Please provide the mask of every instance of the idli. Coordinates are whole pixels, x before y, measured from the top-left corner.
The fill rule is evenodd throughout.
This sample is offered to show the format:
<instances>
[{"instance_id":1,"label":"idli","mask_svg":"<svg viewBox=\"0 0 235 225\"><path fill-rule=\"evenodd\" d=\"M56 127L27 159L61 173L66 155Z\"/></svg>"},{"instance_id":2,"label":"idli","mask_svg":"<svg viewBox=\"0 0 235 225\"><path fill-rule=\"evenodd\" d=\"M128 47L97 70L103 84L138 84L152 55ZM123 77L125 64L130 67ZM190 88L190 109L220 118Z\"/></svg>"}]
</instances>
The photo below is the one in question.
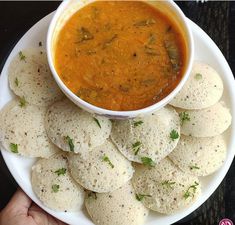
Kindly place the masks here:
<instances>
[{"instance_id":1,"label":"idli","mask_svg":"<svg viewBox=\"0 0 235 225\"><path fill-rule=\"evenodd\" d=\"M47 108L28 104L22 99L14 99L9 103L1 110L0 117L0 141L4 149L14 153L29 157L38 157L47 158L58 151L58 148L52 144L47 136L46 131L44 127L44 122L46 114Z\"/></svg>"},{"instance_id":2,"label":"idli","mask_svg":"<svg viewBox=\"0 0 235 225\"><path fill-rule=\"evenodd\" d=\"M136 199L134 191L132 186L129 182L122 187L112 192L100 194L96 193L87 193L85 200L85 205L87 210L93 221L97 225L143 225L148 215L148 211L141 202Z\"/></svg>"},{"instance_id":3,"label":"idli","mask_svg":"<svg viewBox=\"0 0 235 225\"><path fill-rule=\"evenodd\" d=\"M114 121L111 134L111 138L123 155L129 159L129 160L146 164L146 158L148 162L152 164L158 162L165 157L175 148L177 144L179 139L180 129L180 124L179 117L176 111L171 107L165 107L148 116L135 118L136 119L122 120L118 120Z\"/></svg>"},{"instance_id":4,"label":"idli","mask_svg":"<svg viewBox=\"0 0 235 225\"><path fill-rule=\"evenodd\" d=\"M216 103L214 106L201 110L194 110L180 111L180 116L182 124L181 129L181 133L188 136L201 137L210 137L218 135L224 132L230 126L232 118L228 108L227 108L222 104L224 103L218 102L220 103ZM187 120L184 120L185 116L186 114L187 116Z\"/></svg>"},{"instance_id":5,"label":"idli","mask_svg":"<svg viewBox=\"0 0 235 225\"><path fill-rule=\"evenodd\" d=\"M183 172L177 167L167 158L165 158L158 163L155 167L147 167L142 165L138 165L135 167L136 171L133 177L132 181L136 194L137 198L148 208L154 211L166 214L171 214L177 211L189 206L194 202L195 202L199 195L201 190L201 186L197 177Z\"/></svg>"},{"instance_id":6,"label":"idli","mask_svg":"<svg viewBox=\"0 0 235 225\"><path fill-rule=\"evenodd\" d=\"M11 63L9 69L9 81L10 87L15 94L21 98L25 98L26 102L37 105L42 106L47 106L60 99L64 96L63 95L56 83L51 73L47 60L46 52L40 48L32 48L28 49L25 49L19 52Z\"/></svg>"},{"instance_id":7,"label":"idli","mask_svg":"<svg viewBox=\"0 0 235 225\"><path fill-rule=\"evenodd\" d=\"M194 64L189 78L183 87L173 100L169 103L174 106L185 109L201 109L209 107L213 105L219 101L223 93L223 84L222 80L217 72L210 66L204 63L198 62L194 62Z\"/></svg>"},{"instance_id":8,"label":"idli","mask_svg":"<svg viewBox=\"0 0 235 225\"><path fill-rule=\"evenodd\" d=\"M75 180L81 185L87 189L96 192L100 193L109 192L117 189L122 186L129 181L132 177L134 171L132 167L131 162L126 159L116 148L110 141L107 141L102 145L94 148L86 154L69 154L69 167L72 175Z\"/></svg>"},{"instance_id":9,"label":"idli","mask_svg":"<svg viewBox=\"0 0 235 225\"><path fill-rule=\"evenodd\" d=\"M210 174L214 172L221 167L225 159L226 155L226 143L224 139L221 135L213 137L201 138L191 137L182 135L180 140L176 148L170 153L169 157L179 168L185 172L192 174L196 176L205 176Z\"/></svg>"},{"instance_id":10,"label":"idli","mask_svg":"<svg viewBox=\"0 0 235 225\"><path fill-rule=\"evenodd\" d=\"M49 208L60 211L76 211L80 209L83 203L84 199L84 192L83 188L74 181L71 177L68 171L66 154L56 154L52 156L48 159L39 159L36 163L32 168L31 181L33 190L40 200Z\"/></svg>"},{"instance_id":11,"label":"idli","mask_svg":"<svg viewBox=\"0 0 235 225\"><path fill-rule=\"evenodd\" d=\"M54 144L65 151L73 152L78 153L86 152L91 149L104 143L109 136L111 131L111 124L110 120L105 117L96 115L95 116L81 109L67 99L63 99L65 100L57 102L51 106L48 110L46 122L46 127L47 133L50 138Z\"/></svg>"}]
</instances>

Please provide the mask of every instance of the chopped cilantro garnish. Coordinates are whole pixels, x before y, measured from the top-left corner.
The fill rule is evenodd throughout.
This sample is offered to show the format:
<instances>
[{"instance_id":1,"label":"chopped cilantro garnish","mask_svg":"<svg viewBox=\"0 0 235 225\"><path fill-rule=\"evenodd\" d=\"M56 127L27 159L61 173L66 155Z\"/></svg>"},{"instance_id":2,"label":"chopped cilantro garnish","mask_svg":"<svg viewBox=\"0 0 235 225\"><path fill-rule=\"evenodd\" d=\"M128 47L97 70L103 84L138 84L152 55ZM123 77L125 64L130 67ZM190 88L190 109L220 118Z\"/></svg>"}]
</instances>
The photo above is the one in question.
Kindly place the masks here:
<instances>
[{"instance_id":1,"label":"chopped cilantro garnish","mask_svg":"<svg viewBox=\"0 0 235 225\"><path fill-rule=\"evenodd\" d=\"M190 165L190 170L196 169L200 169L201 168L196 165L192 165L191 167Z\"/></svg>"},{"instance_id":2,"label":"chopped cilantro garnish","mask_svg":"<svg viewBox=\"0 0 235 225\"><path fill-rule=\"evenodd\" d=\"M94 120L101 129L101 126L99 120L97 118L93 118Z\"/></svg>"},{"instance_id":3,"label":"chopped cilantro garnish","mask_svg":"<svg viewBox=\"0 0 235 225\"><path fill-rule=\"evenodd\" d=\"M114 168L114 166L110 160L108 156L104 155L102 159L102 161L106 162L111 166L109 167Z\"/></svg>"},{"instance_id":4,"label":"chopped cilantro garnish","mask_svg":"<svg viewBox=\"0 0 235 225\"><path fill-rule=\"evenodd\" d=\"M189 114L185 112L183 112L179 113L179 114L181 125L182 126L185 121L190 121L190 119Z\"/></svg>"},{"instance_id":5,"label":"chopped cilantro garnish","mask_svg":"<svg viewBox=\"0 0 235 225\"><path fill-rule=\"evenodd\" d=\"M10 148L11 152L16 153L18 153L18 144L10 143Z\"/></svg>"},{"instance_id":6,"label":"chopped cilantro garnish","mask_svg":"<svg viewBox=\"0 0 235 225\"><path fill-rule=\"evenodd\" d=\"M141 142L139 141L135 142L133 145L132 143L132 148L134 152L135 155L137 155L139 151L141 146Z\"/></svg>"},{"instance_id":7,"label":"chopped cilantro garnish","mask_svg":"<svg viewBox=\"0 0 235 225\"><path fill-rule=\"evenodd\" d=\"M190 197L194 197L194 195L196 191L197 187L197 186L200 184L195 181L194 184L189 187L184 194L183 197L186 199Z\"/></svg>"},{"instance_id":8,"label":"chopped cilantro garnish","mask_svg":"<svg viewBox=\"0 0 235 225\"><path fill-rule=\"evenodd\" d=\"M26 58L25 54L24 56L21 50L19 53L20 60L24 60L24 62Z\"/></svg>"},{"instance_id":9,"label":"chopped cilantro garnish","mask_svg":"<svg viewBox=\"0 0 235 225\"><path fill-rule=\"evenodd\" d=\"M139 120L141 121L134 121L134 127L136 127L144 123L142 122L144 121Z\"/></svg>"},{"instance_id":10,"label":"chopped cilantro garnish","mask_svg":"<svg viewBox=\"0 0 235 225\"><path fill-rule=\"evenodd\" d=\"M151 197L151 195L137 194L135 195L137 200L140 201L141 201L146 197Z\"/></svg>"},{"instance_id":11,"label":"chopped cilantro garnish","mask_svg":"<svg viewBox=\"0 0 235 225\"><path fill-rule=\"evenodd\" d=\"M58 176L63 175L65 175L67 169L65 168L61 168L55 171L55 172Z\"/></svg>"},{"instance_id":12,"label":"chopped cilantro garnish","mask_svg":"<svg viewBox=\"0 0 235 225\"><path fill-rule=\"evenodd\" d=\"M19 84L18 78L15 78L15 84L18 88Z\"/></svg>"},{"instance_id":13,"label":"chopped cilantro garnish","mask_svg":"<svg viewBox=\"0 0 235 225\"><path fill-rule=\"evenodd\" d=\"M194 77L196 80L201 80L202 78L202 74L198 73L196 73Z\"/></svg>"},{"instance_id":14,"label":"chopped cilantro garnish","mask_svg":"<svg viewBox=\"0 0 235 225\"><path fill-rule=\"evenodd\" d=\"M74 149L73 139L72 139L68 136L66 136L65 139L69 146L71 152L72 151L73 153Z\"/></svg>"},{"instance_id":15,"label":"chopped cilantro garnish","mask_svg":"<svg viewBox=\"0 0 235 225\"><path fill-rule=\"evenodd\" d=\"M60 186L57 184L53 184L52 186L52 190L55 194L56 193L59 191Z\"/></svg>"},{"instance_id":16,"label":"chopped cilantro garnish","mask_svg":"<svg viewBox=\"0 0 235 225\"><path fill-rule=\"evenodd\" d=\"M20 108L21 107L25 107L27 103L24 96L20 98L19 103Z\"/></svg>"},{"instance_id":17,"label":"chopped cilantro garnish","mask_svg":"<svg viewBox=\"0 0 235 225\"><path fill-rule=\"evenodd\" d=\"M173 185L177 182L171 182L168 180L165 181L161 183L162 185L168 187L166 188L170 188L173 189Z\"/></svg>"},{"instance_id":18,"label":"chopped cilantro garnish","mask_svg":"<svg viewBox=\"0 0 235 225\"><path fill-rule=\"evenodd\" d=\"M173 141L179 138L179 135L177 131L173 129L170 133L170 137Z\"/></svg>"},{"instance_id":19,"label":"chopped cilantro garnish","mask_svg":"<svg viewBox=\"0 0 235 225\"><path fill-rule=\"evenodd\" d=\"M152 167L156 166L155 165L155 163L151 158L147 157L141 157L141 160L143 164L144 165Z\"/></svg>"}]
</instances>

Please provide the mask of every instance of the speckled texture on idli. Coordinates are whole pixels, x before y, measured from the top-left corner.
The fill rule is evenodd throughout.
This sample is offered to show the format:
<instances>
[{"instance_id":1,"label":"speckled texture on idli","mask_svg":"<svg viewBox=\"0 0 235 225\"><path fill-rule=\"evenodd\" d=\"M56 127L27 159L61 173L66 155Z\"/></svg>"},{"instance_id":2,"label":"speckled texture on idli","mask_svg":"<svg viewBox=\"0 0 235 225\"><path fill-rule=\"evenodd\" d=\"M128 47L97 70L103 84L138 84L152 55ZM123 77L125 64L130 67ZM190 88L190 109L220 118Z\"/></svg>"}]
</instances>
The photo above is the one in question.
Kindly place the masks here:
<instances>
[{"instance_id":1,"label":"speckled texture on idli","mask_svg":"<svg viewBox=\"0 0 235 225\"><path fill-rule=\"evenodd\" d=\"M61 154L62 153L51 156L49 159L39 159L36 163L32 168L31 181L33 190L40 200L49 208L60 211L76 211L80 209L84 201L84 192L83 188L74 181L70 175L68 170L67 163L67 159L65 153Z\"/></svg>"},{"instance_id":2,"label":"speckled texture on idli","mask_svg":"<svg viewBox=\"0 0 235 225\"><path fill-rule=\"evenodd\" d=\"M195 202L201 191L201 186L197 177L183 172L177 167L167 158L165 158L158 163L155 167L147 167L142 165L138 165L135 167L136 171L133 177L132 181L135 191L139 196L143 196L142 203L148 208L155 211L166 214L171 214L177 211L189 206Z\"/></svg>"},{"instance_id":3,"label":"speckled texture on idli","mask_svg":"<svg viewBox=\"0 0 235 225\"><path fill-rule=\"evenodd\" d=\"M194 64L189 78L184 86L176 96L170 103L173 106L185 109L200 109L209 107L213 105L219 101L223 93L223 84L222 80L217 72L210 66L204 63L198 62L194 62Z\"/></svg>"},{"instance_id":4,"label":"speckled texture on idli","mask_svg":"<svg viewBox=\"0 0 235 225\"><path fill-rule=\"evenodd\" d=\"M214 106L201 110L191 110L181 111L181 116L183 112L184 113L189 117L189 120L187 120L183 121L181 128L181 133L188 136L201 137L210 137L218 135L222 133L230 126L232 118L228 108L227 108L222 104L224 103L218 102L220 103L216 103Z\"/></svg>"},{"instance_id":5,"label":"speckled texture on idli","mask_svg":"<svg viewBox=\"0 0 235 225\"><path fill-rule=\"evenodd\" d=\"M20 104L19 99L14 99L5 106L0 113L0 142L3 148L11 152L17 153L24 156L31 157L38 157L47 158L58 151L58 148L54 145L51 142L47 136L46 131L44 127L44 122L46 114L46 108L27 104L21 107Z\"/></svg>"},{"instance_id":6,"label":"speckled texture on idli","mask_svg":"<svg viewBox=\"0 0 235 225\"><path fill-rule=\"evenodd\" d=\"M99 116L95 116L81 109L67 99L63 99L65 100L57 102L51 106L48 110L46 122L46 127L47 133L51 140L55 144L65 151L72 151L78 153L86 152L95 147L103 144L110 134L112 125L109 119L105 117Z\"/></svg>"},{"instance_id":7,"label":"speckled texture on idli","mask_svg":"<svg viewBox=\"0 0 235 225\"><path fill-rule=\"evenodd\" d=\"M84 155L76 154L69 154L69 167L72 175L75 180L81 185L87 189L95 192L102 193L112 191L122 186L129 181L132 177L134 171L132 167L131 162L126 159L116 148L110 141L107 141L102 145L92 149L93 150Z\"/></svg>"},{"instance_id":8,"label":"speckled texture on idli","mask_svg":"<svg viewBox=\"0 0 235 225\"><path fill-rule=\"evenodd\" d=\"M185 172L187 172L196 176L205 176L210 174L214 172L221 167L225 159L226 155L226 143L222 135L206 138L199 138L186 136L182 135L180 140L177 146L169 156L170 159L181 169Z\"/></svg>"},{"instance_id":9,"label":"speckled texture on idli","mask_svg":"<svg viewBox=\"0 0 235 225\"><path fill-rule=\"evenodd\" d=\"M179 117L177 113L173 108L168 106L157 111L153 114L143 117L133 119L125 120L117 120L113 122L113 126L111 134L111 138L118 148L129 160L141 163L141 157L147 157L151 158L154 162L158 162L169 154L176 146L179 138L172 140L169 134L174 130L180 135L180 124Z\"/></svg>"},{"instance_id":10,"label":"speckled texture on idli","mask_svg":"<svg viewBox=\"0 0 235 225\"><path fill-rule=\"evenodd\" d=\"M107 193L99 194L90 194L86 195L85 201L85 205L87 210L93 221L97 225L143 225L148 215L148 211L141 202L136 199L132 185L128 182L127 184L115 191Z\"/></svg>"},{"instance_id":11,"label":"speckled texture on idli","mask_svg":"<svg viewBox=\"0 0 235 225\"><path fill-rule=\"evenodd\" d=\"M47 106L60 99L64 96L63 95L56 83L51 73L47 60L46 52L40 48L31 48L22 50L21 53L17 54L14 59L11 63L9 69L9 81L10 87L17 96L24 97L26 101L32 104L43 106Z\"/></svg>"}]
</instances>

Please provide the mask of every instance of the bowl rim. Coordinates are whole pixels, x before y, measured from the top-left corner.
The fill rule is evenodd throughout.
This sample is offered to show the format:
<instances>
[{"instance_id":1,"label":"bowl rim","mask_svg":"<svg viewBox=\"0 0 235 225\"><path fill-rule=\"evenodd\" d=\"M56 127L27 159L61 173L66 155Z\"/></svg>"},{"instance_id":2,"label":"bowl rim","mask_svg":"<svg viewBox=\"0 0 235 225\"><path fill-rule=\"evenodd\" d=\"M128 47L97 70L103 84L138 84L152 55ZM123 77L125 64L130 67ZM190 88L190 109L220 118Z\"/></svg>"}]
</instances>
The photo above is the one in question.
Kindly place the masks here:
<instances>
[{"instance_id":1,"label":"bowl rim","mask_svg":"<svg viewBox=\"0 0 235 225\"><path fill-rule=\"evenodd\" d=\"M111 110L99 107L85 101L72 92L63 82L59 76L55 68L52 55L51 46L53 34L54 29L58 20L65 8L72 0L68 0L62 2L57 9L51 21L48 29L46 43L46 47L48 63L54 78L59 87L67 97L71 100L77 105L87 111L106 116L110 116L116 118L121 118L134 117L150 113L159 109L163 107L171 101L182 88L186 82L190 75L193 63L194 55L194 43L193 38L192 31L187 20L187 18L177 4L172 0L165 0L165 3L169 5L177 15L180 21L184 28L186 36L186 41L188 45L188 56L186 68L184 72L183 76L180 81L174 89L166 96L158 102L146 107L140 109L134 110L121 111ZM86 1L82 1L83 5L91 3L89 0L86 4Z\"/></svg>"}]
</instances>

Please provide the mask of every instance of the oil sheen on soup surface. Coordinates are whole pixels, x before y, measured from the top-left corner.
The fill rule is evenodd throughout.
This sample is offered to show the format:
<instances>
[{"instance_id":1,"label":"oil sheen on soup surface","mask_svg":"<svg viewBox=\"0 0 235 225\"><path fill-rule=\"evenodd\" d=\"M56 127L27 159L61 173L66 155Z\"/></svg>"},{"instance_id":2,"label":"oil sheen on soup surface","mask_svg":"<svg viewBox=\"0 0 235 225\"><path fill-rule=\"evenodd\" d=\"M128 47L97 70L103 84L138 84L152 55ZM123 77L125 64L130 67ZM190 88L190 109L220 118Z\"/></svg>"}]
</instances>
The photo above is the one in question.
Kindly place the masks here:
<instances>
[{"instance_id":1,"label":"oil sheen on soup surface","mask_svg":"<svg viewBox=\"0 0 235 225\"><path fill-rule=\"evenodd\" d=\"M71 91L84 100L92 104L106 109L123 111L140 109L151 105L159 101L171 92L177 85L181 79L184 68L186 53L185 43L180 30L170 19L145 2L129 1L104 2L98 1L90 4L79 10L69 19L61 30L57 39L55 51L55 63L56 69L63 82Z\"/></svg>"}]
</instances>

